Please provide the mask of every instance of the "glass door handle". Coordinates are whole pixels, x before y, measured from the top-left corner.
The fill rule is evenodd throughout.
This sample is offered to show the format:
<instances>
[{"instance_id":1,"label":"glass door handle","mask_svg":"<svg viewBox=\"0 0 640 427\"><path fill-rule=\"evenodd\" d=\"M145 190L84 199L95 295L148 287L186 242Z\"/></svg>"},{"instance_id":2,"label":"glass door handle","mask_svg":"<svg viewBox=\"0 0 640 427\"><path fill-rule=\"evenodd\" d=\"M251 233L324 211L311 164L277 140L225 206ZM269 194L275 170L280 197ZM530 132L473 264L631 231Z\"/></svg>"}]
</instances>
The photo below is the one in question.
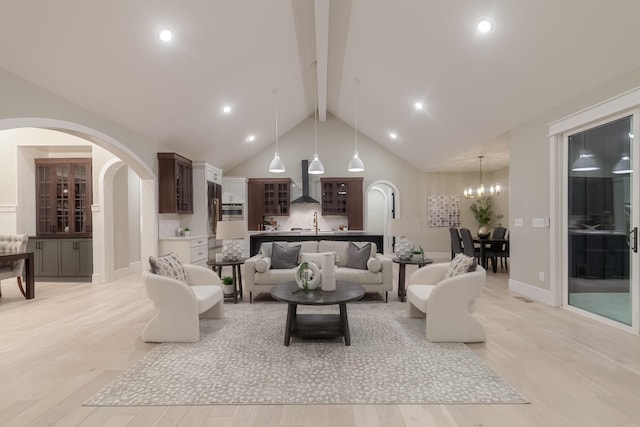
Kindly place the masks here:
<instances>
[{"instance_id":1,"label":"glass door handle","mask_svg":"<svg viewBox=\"0 0 640 427\"><path fill-rule=\"evenodd\" d=\"M628 242L631 246L631 248L635 254L638 252L638 227L634 227L629 234L629 238ZM632 233L633 235L632 241L631 242L631 237Z\"/></svg>"}]
</instances>

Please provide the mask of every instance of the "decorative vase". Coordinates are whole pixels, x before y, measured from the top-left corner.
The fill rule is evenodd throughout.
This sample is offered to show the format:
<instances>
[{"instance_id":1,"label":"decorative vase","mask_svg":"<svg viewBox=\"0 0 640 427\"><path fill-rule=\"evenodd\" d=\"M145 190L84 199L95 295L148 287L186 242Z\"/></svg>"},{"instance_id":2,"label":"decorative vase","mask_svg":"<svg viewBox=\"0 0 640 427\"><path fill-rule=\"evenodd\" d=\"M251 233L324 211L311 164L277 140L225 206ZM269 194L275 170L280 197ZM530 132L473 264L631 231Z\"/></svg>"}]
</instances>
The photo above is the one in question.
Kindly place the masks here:
<instances>
[{"instance_id":1,"label":"decorative vase","mask_svg":"<svg viewBox=\"0 0 640 427\"><path fill-rule=\"evenodd\" d=\"M335 268L335 258L333 253L325 253L323 257L321 280L321 289L324 291L336 291Z\"/></svg>"},{"instance_id":2,"label":"decorative vase","mask_svg":"<svg viewBox=\"0 0 640 427\"><path fill-rule=\"evenodd\" d=\"M299 288L306 292L316 289L320 285L321 275L320 271L316 264L312 262L302 262L296 271L295 279L297 284Z\"/></svg>"},{"instance_id":3,"label":"decorative vase","mask_svg":"<svg viewBox=\"0 0 640 427\"><path fill-rule=\"evenodd\" d=\"M404 237L403 237L398 241L396 242L395 247L395 254L399 259L403 260L407 260L411 259L414 246L413 243Z\"/></svg>"},{"instance_id":4,"label":"decorative vase","mask_svg":"<svg viewBox=\"0 0 640 427\"><path fill-rule=\"evenodd\" d=\"M490 232L489 228L485 226L481 226L478 231L478 237L481 239L486 239L490 237Z\"/></svg>"}]
</instances>

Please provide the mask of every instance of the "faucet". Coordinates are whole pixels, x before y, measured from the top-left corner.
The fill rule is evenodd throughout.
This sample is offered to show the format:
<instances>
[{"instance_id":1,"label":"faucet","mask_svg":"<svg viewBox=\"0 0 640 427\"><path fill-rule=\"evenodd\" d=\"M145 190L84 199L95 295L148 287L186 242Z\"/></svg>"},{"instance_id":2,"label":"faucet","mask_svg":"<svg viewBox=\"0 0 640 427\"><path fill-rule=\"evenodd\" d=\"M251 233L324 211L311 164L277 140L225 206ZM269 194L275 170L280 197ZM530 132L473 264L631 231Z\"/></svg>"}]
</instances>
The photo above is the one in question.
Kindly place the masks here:
<instances>
[{"instance_id":1,"label":"faucet","mask_svg":"<svg viewBox=\"0 0 640 427\"><path fill-rule=\"evenodd\" d=\"M317 211L314 211L313 225L315 229L315 234L318 235L318 222Z\"/></svg>"}]
</instances>

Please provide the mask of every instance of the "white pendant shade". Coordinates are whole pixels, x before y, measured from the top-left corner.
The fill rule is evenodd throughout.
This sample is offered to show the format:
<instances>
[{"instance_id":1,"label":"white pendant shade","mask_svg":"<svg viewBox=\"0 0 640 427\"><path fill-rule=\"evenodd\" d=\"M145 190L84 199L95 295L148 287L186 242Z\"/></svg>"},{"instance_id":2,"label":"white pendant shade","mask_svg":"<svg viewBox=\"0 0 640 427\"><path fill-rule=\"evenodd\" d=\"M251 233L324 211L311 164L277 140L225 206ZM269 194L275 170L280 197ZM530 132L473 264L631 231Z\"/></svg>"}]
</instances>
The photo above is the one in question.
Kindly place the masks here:
<instances>
[{"instance_id":1,"label":"white pendant shade","mask_svg":"<svg viewBox=\"0 0 640 427\"><path fill-rule=\"evenodd\" d=\"M314 154L314 158L310 164L309 163L308 172L310 174L323 174L324 172L324 168L322 164L318 158L318 154Z\"/></svg>"},{"instance_id":2,"label":"white pendant shade","mask_svg":"<svg viewBox=\"0 0 640 427\"><path fill-rule=\"evenodd\" d=\"M628 174L633 172L631 165L630 157L628 153L623 153L620 159L614 166L612 170L612 174Z\"/></svg>"},{"instance_id":3,"label":"white pendant shade","mask_svg":"<svg viewBox=\"0 0 640 427\"><path fill-rule=\"evenodd\" d=\"M574 162L572 166L572 171L581 172L598 170L601 168L597 164L594 158L593 154L587 151L581 151L579 156Z\"/></svg>"},{"instance_id":4,"label":"white pendant shade","mask_svg":"<svg viewBox=\"0 0 640 427\"><path fill-rule=\"evenodd\" d=\"M357 151L355 151L354 154L353 158L351 160L348 165L348 171L351 172L359 172L364 171L364 165L362 161L359 157Z\"/></svg>"},{"instance_id":5,"label":"white pendant shade","mask_svg":"<svg viewBox=\"0 0 640 427\"><path fill-rule=\"evenodd\" d=\"M283 163L279 156L279 152L276 152L273 159L270 164L269 167L269 172L276 173L281 173L285 172L285 168Z\"/></svg>"}]
</instances>

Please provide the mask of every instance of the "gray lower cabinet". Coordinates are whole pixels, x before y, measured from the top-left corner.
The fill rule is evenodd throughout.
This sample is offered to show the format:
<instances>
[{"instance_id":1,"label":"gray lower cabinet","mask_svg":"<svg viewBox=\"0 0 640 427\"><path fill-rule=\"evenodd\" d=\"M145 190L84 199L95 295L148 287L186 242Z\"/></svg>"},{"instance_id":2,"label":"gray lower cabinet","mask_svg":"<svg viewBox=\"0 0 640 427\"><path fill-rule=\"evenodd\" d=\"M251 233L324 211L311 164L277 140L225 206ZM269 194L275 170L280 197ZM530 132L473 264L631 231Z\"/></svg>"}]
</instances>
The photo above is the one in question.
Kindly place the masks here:
<instances>
[{"instance_id":1,"label":"gray lower cabinet","mask_svg":"<svg viewBox=\"0 0 640 427\"><path fill-rule=\"evenodd\" d=\"M34 259L35 263L34 270L35 276L52 277L90 277L93 273L93 266L92 239L88 238L68 239L60 239L50 238L46 239L30 238L28 244L28 250L34 252Z\"/></svg>"},{"instance_id":2,"label":"gray lower cabinet","mask_svg":"<svg viewBox=\"0 0 640 427\"><path fill-rule=\"evenodd\" d=\"M90 239L58 239L59 257L59 275L72 277L81 276L91 276L93 272L92 240Z\"/></svg>"},{"instance_id":3,"label":"gray lower cabinet","mask_svg":"<svg viewBox=\"0 0 640 427\"><path fill-rule=\"evenodd\" d=\"M55 277L59 275L58 256L58 239L36 239L30 238L28 242L27 249L30 252L34 252L34 276L48 276Z\"/></svg>"}]
</instances>

